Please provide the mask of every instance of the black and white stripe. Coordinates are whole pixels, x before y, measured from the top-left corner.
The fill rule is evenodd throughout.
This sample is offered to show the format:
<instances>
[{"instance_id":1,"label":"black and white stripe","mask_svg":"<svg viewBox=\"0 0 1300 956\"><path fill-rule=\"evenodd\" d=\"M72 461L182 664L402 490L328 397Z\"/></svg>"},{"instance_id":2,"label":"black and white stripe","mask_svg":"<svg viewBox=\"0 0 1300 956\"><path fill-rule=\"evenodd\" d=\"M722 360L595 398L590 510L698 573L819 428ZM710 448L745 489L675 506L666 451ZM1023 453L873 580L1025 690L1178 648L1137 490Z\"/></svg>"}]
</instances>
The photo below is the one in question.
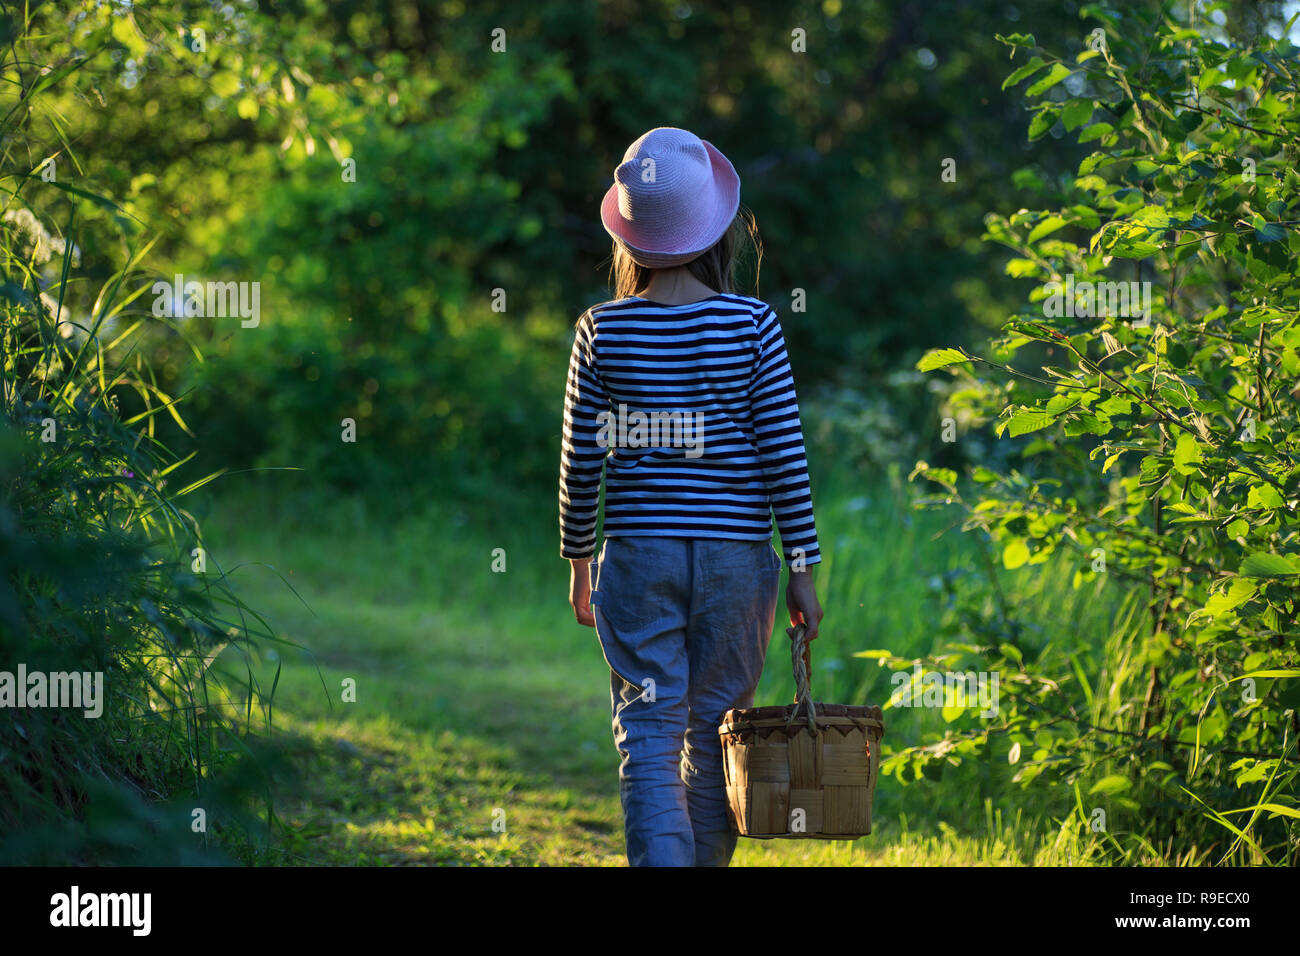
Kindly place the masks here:
<instances>
[{"instance_id":1,"label":"black and white stripe","mask_svg":"<svg viewBox=\"0 0 1300 956\"><path fill-rule=\"evenodd\" d=\"M807 565L820 562L797 399L782 330L774 310L760 299L726 293L700 302L670 307L631 297L593 306L578 321L567 381L559 495L562 556L581 560L594 554L602 465L605 479L605 537L654 535L763 541L770 539L773 511L787 561L801 554ZM703 413L703 453L691 459L681 447L606 448L598 442L599 414L624 406L647 413Z\"/></svg>"}]
</instances>

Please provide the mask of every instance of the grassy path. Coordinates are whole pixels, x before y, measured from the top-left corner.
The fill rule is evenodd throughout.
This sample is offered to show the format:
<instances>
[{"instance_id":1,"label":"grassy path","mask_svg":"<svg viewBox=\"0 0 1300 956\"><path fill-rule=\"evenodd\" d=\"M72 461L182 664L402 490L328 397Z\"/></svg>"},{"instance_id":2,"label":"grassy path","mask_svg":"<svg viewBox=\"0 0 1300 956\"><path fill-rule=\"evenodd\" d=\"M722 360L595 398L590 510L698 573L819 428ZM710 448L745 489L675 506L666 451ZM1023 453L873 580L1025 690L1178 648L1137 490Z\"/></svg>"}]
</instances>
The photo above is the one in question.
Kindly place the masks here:
<instances>
[{"instance_id":1,"label":"grassy path","mask_svg":"<svg viewBox=\"0 0 1300 956\"><path fill-rule=\"evenodd\" d=\"M283 669L275 695L275 725L297 736L307 786L279 809L296 834L285 847L290 862L341 864L618 864L622 859L621 819L615 791L608 784L612 766L600 654L583 654L577 629L531 627L526 609L514 606L504 586L488 616L447 609L443 601L420 598L422 580L429 568L417 559L396 561L382 539L360 527L316 531L260 513L257 520L223 520L212 547L226 566L257 559L289 580L301 601L270 568L245 566L233 575L242 598L264 615L281 637L313 651L281 650ZM269 688L277 661L272 653L264 663L260 679ZM355 702L343 701L346 679L355 680Z\"/></svg>"},{"instance_id":2,"label":"grassy path","mask_svg":"<svg viewBox=\"0 0 1300 956\"><path fill-rule=\"evenodd\" d=\"M608 672L593 632L573 624L565 600L566 566L542 543L505 524L498 533L457 534L466 517L433 509L381 532L356 506L332 503L285 512L273 495L220 499L204 523L210 554L230 574L241 597L265 617L281 638L309 648L266 652L257 672L263 687L270 688L278 664L282 669L274 699L275 726L291 740L305 774L298 792L279 794L278 813L293 831L276 855L286 863L349 865L625 865L615 749L609 725ZM734 865L1024 863L1024 839L1010 826L979 838L959 835L943 824L926 832L907 832L905 817L881 816L871 837L852 843L742 840ZM504 548L506 572L491 570L497 546ZM344 701L345 681L354 681L355 701ZM768 676L783 661L769 655ZM445 541L467 541L448 550Z\"/></svg>"}]
</instances>

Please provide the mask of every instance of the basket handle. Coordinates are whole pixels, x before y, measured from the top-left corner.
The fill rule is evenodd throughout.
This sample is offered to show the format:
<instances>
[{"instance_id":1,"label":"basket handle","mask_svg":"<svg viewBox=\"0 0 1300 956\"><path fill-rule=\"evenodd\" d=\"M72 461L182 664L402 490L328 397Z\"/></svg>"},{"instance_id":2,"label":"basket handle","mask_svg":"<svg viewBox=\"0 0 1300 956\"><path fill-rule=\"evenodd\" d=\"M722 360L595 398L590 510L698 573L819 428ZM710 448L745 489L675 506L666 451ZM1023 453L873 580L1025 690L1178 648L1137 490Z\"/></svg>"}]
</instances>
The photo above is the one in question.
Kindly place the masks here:
<instances>
[{"instance_id":1,"label":"basket handle","mask_svg":"<svg viewBox=\"0 0 1300 956\"><path fill-rule=\"evenodd\" d=\"M801 706L805 709L810 732L816 734L816 720L810 685L811 680L810 642L806 640L807 625L802 622L786 629L791 641L792 666L796 687L795 705L787 722L787 728L792 724Z\"/></svg>"}]
</instances>

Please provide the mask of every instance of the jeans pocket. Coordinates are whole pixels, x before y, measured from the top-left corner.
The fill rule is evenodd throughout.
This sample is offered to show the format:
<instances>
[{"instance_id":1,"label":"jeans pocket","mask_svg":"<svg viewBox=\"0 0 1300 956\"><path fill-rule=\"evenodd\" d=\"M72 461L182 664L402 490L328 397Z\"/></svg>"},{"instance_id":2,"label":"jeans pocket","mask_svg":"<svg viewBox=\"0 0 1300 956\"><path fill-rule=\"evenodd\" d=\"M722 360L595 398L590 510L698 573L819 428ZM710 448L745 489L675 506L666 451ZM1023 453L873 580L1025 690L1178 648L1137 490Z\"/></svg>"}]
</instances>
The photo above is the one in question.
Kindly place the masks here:
<instances>
[{"instance_id":1,"label":"jeans pocket","mask_svg":"<svg viewBox=\"0 0 1300 956\"><path fill-rule=\"evenodd\" d=\"M782 559L780 554L775 547L770 544L768 550L770 555L769 570L773 571L779 574L782 568Z\"/></svg>"},{"instance_id":2,"label":"jeans pocket","mask_svg":"<svg viewBox=\"0 0 1300 956\"><path fill-rule=\"evenodd\" d=\"M669 559L661 544L662 539L633 537L608 539L602 549L598 572L598 589L600 605L605 619L616 632L632 635L661 621L665 615L669 579L675 570L666 563Z\"/></svg>"}]
</instances>

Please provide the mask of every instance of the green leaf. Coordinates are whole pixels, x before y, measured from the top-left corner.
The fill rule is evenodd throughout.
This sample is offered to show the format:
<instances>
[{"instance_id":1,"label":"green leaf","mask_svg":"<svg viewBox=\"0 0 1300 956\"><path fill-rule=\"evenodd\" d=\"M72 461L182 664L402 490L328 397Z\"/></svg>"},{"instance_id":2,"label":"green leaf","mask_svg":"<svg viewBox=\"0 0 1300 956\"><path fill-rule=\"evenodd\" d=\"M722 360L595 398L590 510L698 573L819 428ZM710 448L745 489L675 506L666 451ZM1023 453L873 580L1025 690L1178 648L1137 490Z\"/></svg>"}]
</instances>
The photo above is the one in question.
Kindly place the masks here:
<instances>
[{"instance_id":1,"label":"green leaf","mask_svg":"<svg viewBox=\"0 0 1300 956\"><path fill-rule=\"evenodd\" d=\"M954 470L945 468L931 468L925 469L924 476L927 480L931 480L950 488L954 488L958 476Z\"/></svg>"},{"instance_id":2,"label":"green leaf","mask_svg":"<svg viewBox=\"0 0 1300 956\"><path fill-rule=\"evenodd\" d=\"M1058 215L1050 215L1038 223L1035 227L1029 234L1027 238L1028 243L1033 243L1047 235L1049 235L1066 225L1066 220Z\"/></svg>"},{"instance_id":3,"label":"green leaf","mask_svg":"<svg viewBox=\"0 0 1300 956\"><path fill-rule=\"evenodd\" d=\"M1131 216L1131 222L1139 223L1152 229L1164 229L1169 227L1171 221L1169 211L1162 205L1145 205Z\"/></svg>"},{"instance_id":4,"label":"green leaf","mask_svg":"<svg viewBox=\"0 0 1300 956\"><path fill-rule=\"evenodd\" d=\"M1007 76L1002 85L1001 89L1005 91L1009 87L1018 83L1027 77L1042 68L1045 64L1041 57L1033 56L1030 60Z\"/></svg>"},{"instance_id":5,"label":"green leaf","mask_svg":"<svg viewBox=\"0 0 1300 956\"><path fill-rule=\"evenodd\" d=\"M1094 141L1100 139L1113 131L1113 126L1105 122L1100 122L1089 126L1081 131L1078 141L1081 144Z\"/></svg>"},{"instance_id":6,"label":"green leaf","mask_svg":"<svg viewBox=\"0 0 1300 956\"><path fill-rule=\"evenodd\" d=\"M1095 109L1095 104L1091 99L1077 98L1069 101L1063 109L1061 118L1066 131L1071 131L1082 125L1090 119Z\"/></svg>"},{"instance_id":7,"label":"green leaf","mask_svg":"<svg viewBox=\"0 0 1300 956\"><path fill-rule=\"evenodd\" d=\"M1193 474L1197 470L1193 465L1204 460L1200 445L1194 437L1187 433L1180 433L1173 456L1174 470L1183 475Z\"/></svg>"},{"instance_id":8,"label":"green leaf","mask_svg":"<svg viewBox=\"0 0 1300 956\"><path fill-rule=\"evenodd\" d=\"M1114 160L1107 154L1103 152L1095 152L1081 160L1078 171L1078 176L1085 176L1092 173L1102 166L1111 164Z\"/></svg>"},{"instance_id":9,"label":"green leaf","mask_svg":"<svg viewBox=\"0 0 1300 956\"><path fill-rule=\"evenodd\" d=\"M1082 397L1077 393L1063 393L1054 395L1048 400L1044 413L1054 418L1079 405Z\"/></svg>"},{"instance_id":10,"label":"green leaf","mask_svg":"<svg viewBox=\"0 0 1300 956\"><path fill-rule=\"evenodd\" d=\"M1098 781L1089 791L1089 795L1101 794L1107 796L1125 792L1131 789L1131 782L1128 778L1118 775L1109 775Z\"/></svg>"},{"instance_id":11,"label":"green leaf","mask_svg":"<svg viewBox=\"0 0 1300 956\"><path fill-rule=\"evenodd\" d=\"M1268 243L1286 240L1287 232L1285 228L1277 223L1266 222L1256 216L1258 221L1255 227L1255 235L1260 242Z\"/></svg>"},{"instance_id":12,"label":"green leaf","mask_svg":"<svg viewBox=\"0 0 1300 956\"><path fill-rule=\"evenodd\" d=\"M1100 224L1100 217L1096 210L1084 205L1073 205L1069 210L1075 217L1074 224L1090 230L1094 230L1098 228Z\"/></svg>"},{"instance_id":13,"label":"green leaf","mask_svg":"<svg viewBox=\"0 0 1300 956\"><path fill-rule=\"evenodd\" d=\"M1267 779L1271 770L1276 764L1276 760L1258 760L1235 777L1235 783L1239 788L1245 784L1262 781ZM1247 763L1251 763L1250 758L1244 758L1236 763L1244 767Z\"/></svg>"},{"instance_id":14,"label":"green leaf","mask_svg":"<svg viewBox=\"0 0 1300 956\"><path fill-rule=\"evenodd\" d=\"M1097 404L1096 411L1110 416L1124 415L1132 413L1134 402L1125 395L1116 394Z\"/></svg>"},{"instance_id":15,"label":"green leaf","mask_svg":"<svg viewBox=\"0 0 1300 956\"><path fill-rule=\"evenodd\" d=\"M950 348L932 349L926 353L916 364L917 370L924 372L971 360L960 350Z\"/></svg>"},{"instance_id":16,"label":"green leaf","mask_svg":"<svg viewBox=\"0 0 1300 956\"><path fill-rule=\"evenodd\" d=\"M1062 81L1071 74L1072 70L1063 64L1058 62L1052 66L1048 73L1025 90L1025 96L1037 96L1045 92Z\"/></svg>"},{"instance_id":17,"label":"green leaf","mask_svg":"<svg viewBox=\"0 0 1300 956\"><path fill-rule=\"evenodd\" d=\"M1284 506L1283 499L1277 490L1270 485L1260 484L1251 487L1247 497L1247 508L1278 509Z\"/></svg>"},{"instance_id":18,"label":"green leaf","mask_svg":"<svg viewBox=\"0 0 1300 956\"><path fill-rule=\"evenodd\" d=\"M1057 116L1057 110L1052 107L1045 107L1036 114L1030 124L1028 132L1028 137L1031 141L1039 139L1049 131L1055 123Z\"/></svg>"},{"instance_id":19,"label":"green leaf","mask_svg":"<svg viewBox=\"0 0 1300 956\"><path fill-rule=\"evenodd\" d=\"M1024 539L1020 538L1014 538L1008 542L1003 551L1002 558L1004 566L1009 570L1013 570L1022 566L1029 560L1030 554L1029 550Z\"/></svg>"},{"instance_id":20,"label":"green leaf","mask_svg":"<svg viewBox=\"0 0 1300 956\"><path fill-rule=\"evenodd\" d=\"M998 34L994 34L994 38L998 41L1010 46L1015 47L1023 46L1028 47L1032 47L1036 45L1036 41L1033 34L1028 34L1015 33L1005 36ZM1011 54L1014 55L1014 48Z\"/></svg>"},{"instance_id":21,"label":"green leaf","mask_svg":"<svg viewBox=\"0 0 1300 956\"><path fill-rule=\"evenodd\" d=\"M1247 577L1268 578L1280 578L1300 574L1300 562L1287 556L1261 552L1248 555L1241 563L1239 573Z\"/></svg>"},{"instance_id":22,"label":"green leaf","mask_svg":"<svg viewBox=\"0 0 1300 956\"><path fill-rule=\"evenodd\" d=\"M1009 422L1009 432L1014 437L1036 431L1050 425L1054 420L1052 416L1043 411L1035 409L1024 409L1013 416Z\"/></svg>"},{"instance_id":23,"label":"green leaf","mask_svg":"<svg viewBox=\"0 0 1300 956\"><path fill-rule=\"evenodd\" d=\"M1124 258L1146 258L1159 252L1161 247L1156 243L1148 241L1146 237L1151 234L1151 230L1141 223L1122 223L1111 233L1098 233L1097 236L1109 235L1113 238L1108 250L1112 255Z\"/></svg>"},{"instance_id":24,"label":"green leaf","mask_svg":"<svg viewBox=\"0 0 1300 956\"><path fill-rule=\"evenodd\" d=\"M228 98L240 90L240 79L235 73L223 70L215 74L210 81L211 90L217 95L223 98Z\"/></svg>"},{"instance_id":25,"label":"green leaf","mask_svg":"<svg viewBox=\"0 0 1300 956\"><path fill-rule=\"evenodd\" d=\"M1214 616L1236 608L1245 603L1253 597L1257 590L1257 585L1245 578L1239 577L1234 579L1225 591L1212 595L1203 610L1206 615Z\"/></svg>"}]
</instances>

